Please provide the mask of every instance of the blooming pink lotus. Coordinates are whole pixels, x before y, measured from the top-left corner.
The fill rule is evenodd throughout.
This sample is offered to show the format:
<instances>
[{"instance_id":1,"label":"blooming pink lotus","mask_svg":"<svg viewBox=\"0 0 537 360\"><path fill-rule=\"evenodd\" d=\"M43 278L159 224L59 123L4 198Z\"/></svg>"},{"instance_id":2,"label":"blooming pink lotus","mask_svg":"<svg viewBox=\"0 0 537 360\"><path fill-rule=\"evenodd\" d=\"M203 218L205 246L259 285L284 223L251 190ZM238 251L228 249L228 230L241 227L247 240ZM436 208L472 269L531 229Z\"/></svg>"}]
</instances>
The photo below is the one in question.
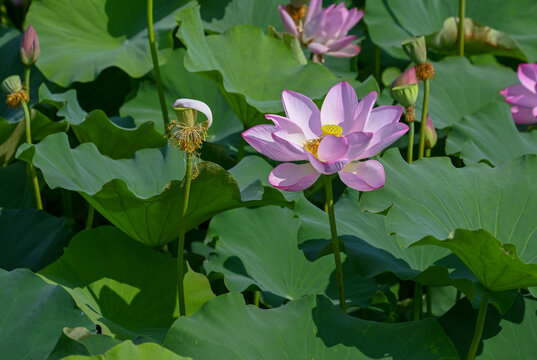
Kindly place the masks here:
<instances>
[{"instance_id":1,"label":"blooming pink lotus","mask_svg":"<svg viewBox=\"0 0 537 360\"><path fill-rule=\"evenodd\" d=\"M342 81L331 88L324 101L321 110L307 97L299 93L287 90L282 93L282 101L287 117L270 114L265 115L275 125L258 125L242 133L243 138L259 152L275 160L282 161L308 161L300 164L287 162L279 165L272 171L269 177L270 183L277 188L288 191L301 191L312 185L321 174L332 174L338 172L340 178L349 187L362 191L369 191L383 187L385 183L385 173L381 164L376 160L359 161L375 155L407 132L409 126L399 122L403 109L399 106L382 106L372 109L377 97L377 92L371 92L359 102L355 92L351 85Z\"/></svg>"},{"instance_id":2,"label":"blooming pink lotus","mask_svg":"<svg viewBox=\"0 0 537 360\"><path fill-rule=\"evenodd\" d=\"M518 68L518 77L521 84L517 84L506 88L499 92L505 97L506 102L512 105L511 110L514 121L518 124L530 124L537 123L537 64L520 64Z\"/></svg>"},{"instance_id":3,"label":"blooming pink lotus","mask_svg":"<svg viewBox=\"0 0 537 360\"><path fill-rule=\"evenodd\" d=\"M322 9L322 0L311 0L304 22L303 31L299 31L295 22L291 16L287 13L285 6L280 5L279 9L282 20L287 32L299 38L301 42L307 45L309 50L315 54L324 54L337 57L352 57L357 55L360 51L360 47L353 43L357 37L353 35L347 35L347 32L358 23L365 13L361 10L359 11L355 8L347 10L343 2L337 5L333 4L326 9Z\"/></svg>"}]
</instances>

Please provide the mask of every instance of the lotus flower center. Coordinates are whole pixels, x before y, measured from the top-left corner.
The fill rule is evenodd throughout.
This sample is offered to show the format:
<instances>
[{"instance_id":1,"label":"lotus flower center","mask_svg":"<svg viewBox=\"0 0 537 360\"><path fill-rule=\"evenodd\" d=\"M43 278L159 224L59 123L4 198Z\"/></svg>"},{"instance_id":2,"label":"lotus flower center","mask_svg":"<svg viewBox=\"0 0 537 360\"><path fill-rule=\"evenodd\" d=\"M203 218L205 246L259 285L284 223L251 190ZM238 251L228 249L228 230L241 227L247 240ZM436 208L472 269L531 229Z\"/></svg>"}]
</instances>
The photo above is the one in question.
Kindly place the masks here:
<instances>
[{"instance_id":1,"label":"lotus flower center","mask_svg":"<svg viewBox=\"0 0 537 360\"><path fill-rule=\"evenodd\" d=\"M323 132L323 136L332 135L339 137L340 137L343 131L343 130L340 126L331 124L326 124L328 125L323 125L321 129Z\"/></svg>"},{"instance_id":2,"label":"lotus flower center","mask_svg":"<svg viewBox=\"0 0 537 360\"><path fill-rule=\"evenodd\" d=\"M315 139L307 140L306 142L303 146L304 149L309 152L317 158L317 154L319 145L322 139L323 138L317 138L319 139Z\"/></svg>"}]
</instances>

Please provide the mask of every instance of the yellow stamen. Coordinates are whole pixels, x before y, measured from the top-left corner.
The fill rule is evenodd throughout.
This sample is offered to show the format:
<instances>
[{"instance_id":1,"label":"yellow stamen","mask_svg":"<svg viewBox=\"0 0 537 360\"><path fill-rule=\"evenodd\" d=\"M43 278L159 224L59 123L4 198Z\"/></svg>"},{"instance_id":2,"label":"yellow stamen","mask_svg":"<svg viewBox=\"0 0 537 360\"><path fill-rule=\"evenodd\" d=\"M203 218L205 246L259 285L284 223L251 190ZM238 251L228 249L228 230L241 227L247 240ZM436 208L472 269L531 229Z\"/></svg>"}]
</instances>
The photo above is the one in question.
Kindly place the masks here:
<instances>
[{"instance_id":1,"label":"yellow stamen","mask_svg":"<svg viewBox=\"0 0 537 360\"><path fill-rule=\"evenodd\" d=\"M340 137L342 133L343 129L340 126L331 124L327 124L322 126L323 136L332 135Z\"/></svg>"},{"instance_id":2,"label":"yellow stamen","mask_svg":"<svg viewBox=\"0 0 537 360\"><path fill-rule=\"evenodd\" d=\"M309 152L316 157L317 157L317 153L319 145L322 139L323 138L319 138L317 139L307 140L306 142L303 146L304 149Z\"/></svg>"}]
</instances>

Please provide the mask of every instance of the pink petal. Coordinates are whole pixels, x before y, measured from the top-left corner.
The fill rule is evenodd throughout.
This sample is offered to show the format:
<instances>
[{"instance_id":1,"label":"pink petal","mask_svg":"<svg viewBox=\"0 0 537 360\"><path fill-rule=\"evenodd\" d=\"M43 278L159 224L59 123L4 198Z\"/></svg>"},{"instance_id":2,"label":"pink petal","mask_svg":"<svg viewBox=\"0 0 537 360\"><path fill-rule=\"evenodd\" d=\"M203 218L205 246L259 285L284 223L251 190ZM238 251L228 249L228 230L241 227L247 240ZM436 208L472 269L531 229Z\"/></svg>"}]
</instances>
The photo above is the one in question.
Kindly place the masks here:
<instances>
[{"instance_id":1,"label":"pink petal","mask_svg":"<svg viewBox=\"0 0 537 360\"><path fill-rule=\"evenodd\" d=\"M327 46L319 43L313 42L308 45L308 49L313 53L317 54L321 54L326 52L330 50L331 49Z\"/></svg>"},{"instance_id":2,"label":"pink petal","mask_svg":"<svg viewBox=\"0 0 537 360\"><path fill-rule=\"evenodd\" d=\"M319 172L323 174L332 174L337 172L343 169L348 161L345 159L341 160L337 160L329 162L323 162L318 159L310 153L308 153L310 162L313 167Z\"/></svg>"},{"instance_id":3,"label":"pink petal","mask_svg":"<svg viewBox=\"0 0 537 360\"><path fill-rule=\"evenodd\" d=\"M511 106L511 112L515 123L523 125L527 125L537 123L537 116L534 115L532 110L531 108L527 108L515 106Z\"/></svg>"},{"instance_id":4,"label":"pink petal","mask_svg":"<svg viewBox=\"0 0 537 360\"><path fill-rule=\"evenodd\" d=\"M318 108L311 99L299 93L288 90L282 92L282 101L288 119L299 126L307 139L319 138L322 134L320 116L320 112Z\"/></svg>"},{"instance_id":5,"label":"pink petal","mask_svg":"<svg viewBox=\"0 0 537 360\"><path fill-rule=\"evenodd\" d=\"M191 108L201 112L207 117L208 122L208 126L209 128L212 124L213 119L211 110L207 104L201 101L192 99L183 98L181 99L177 99L174 104L174 108L180 107L187 108Z\"/></svg>"},{"instance_id":6,"label":"pink petal","mask_svg":"<svg viewBox=\"0 0 537 360\"><path fill-rule=\"evenodd\" d=\"M326 53L326 55L336 57L348 58L353 57L359 54L361 50L360 46L359 46L355 44L350 44L345 47L336 51L330 51Z\"/></svg>"},{"instance_id":7,"label":"pink petal","mask_svg":"<svg viewBox=\"0 0 537 360\"><path fill-rule=\"evenodd\" d=\"M352 127L354 122L354 117L355 111L358 105L358 100L354 88L347 82L343 81L332 87L325 98L322 105L321 112L321 121L322 125L332 124L341 126L343 130L343 134L347 134Z\"/></svg>"},{"instance_id":8,"label":"pink petal","mask_svg":"<svg viewBox=\"0 0 537 360\"><path fill-rule=\"evenodd\" d=\"M364 14L364 10L359 10L359 12L356 8L352 8L354 9L349 10L347 17L345 21L340 30L340 35L344 35L345 34L357 24L362 18Z\"/></svg>"},{"instance_id":9,"label":"pink petal","mask_svg":"<svg viewBox=\"0 0 537 360\"><path fill-rule=\"evenodd\" d=\"M295 155L296 159L304 160L308 159L307 153L302 146L303 142L300 142L300 138L305 140L301 134L294 134L290 133L283 129L278 129L271 135L275 143L281 147L291 153Z\"/></svg>"},{"instance_id":10,"label":"pink petal","mask_svg":"<svg viewBox=\"0 0 537 360\"><path fill-rule=\"evenodd\" d=\"M505 101L510 104L525 107L532 107L537 106L537 94L530 91L524 86L520 84L517 84L504 89L499 93L506 97Z\"/></svg>"},{"instance_id":11,"label":"pink petal","mask_svg":"<svg viewBox=\"0 0 537 360\"><path fill-rule=\"evenodd\" d=\"M386 105L384 106L380 106L372 110L369 115L367 119L364 127L364 131L370 132L374 132L380 129L389 124L397 123L400 120L403 110L402 106L390 105Z\"/></svg>"},{"instance_id":12,"label":"pink petal","mask_svg":"<svg viewBox=\"0 0 537 360\"><path fill-rule=\"evenodd\" d=\"M536 86L537 82L537 64L520 64L518 68L518 76L521 83L530 91L535 93L537 90Z\"/></svg>"},{"instance_id":13,"label":"pink petal","mask_svg":"<svg viewBox=\"0 0 537 360\"><path fill-rule=\"evenodd\" d=\"M277 126L269 125L258 125L242 133L242 136L248 144L249 144L260 153L267 156L272 159L279 161L293 161L302 160L304 156L299 156L278 144L272 139L272 133L278 130Z\"/></svg>"},{"instance_id":14,"label":"pink petal","mask_svg":"<svg viewBox=\"0 0 537 360\"><path fill-rule=\"evenodd\" d=\"M352 43L352 42L356 40L356 36L354 35L350 35L341 38L335 41L330 43L328 46L331 52L332 51L333 51L341 49Z\"/></svg>"},{"instance_id":15,"label":"pink petal","mask_svg":"<svg viewBox=\"0 0 537 360\"><path fill-rule=\"evenodd\" d=\"M305 21L306 23L310 22L312 18L321 12L322 8L322 0L311 0L308 6L307 16L306 14Z\"/></svg>"},{"instance_id":16,"label":"pink petal","mask_svg":"<svg viewBox=\"0 0 537 360\"><path fill-rule=\"evenodd\" d=\"M368 147L373 136L373 133L359 132L355 132L347 135L346 137L349 144L349 148L345 157L347 160L351 161L359 157L362 153Z\"/></svg>"},{"instance_id":17,"label":"pink petal","mask_svg":"<svg viewBox=\"0 0 537 360\"><path fill-rule=\"evenodd\" d=\"M269 182L276 188L287 191L300 191L305 189L314 184L320 175L309 163L301 164L300 165L291 163L283 163L274 168L269 177Z\"/></svg>"},{"instance_id":18,"label":"pink petal","mask_svg":"<svg viewBox=\"0 0 537 360\"><path fill-rule=\"evenodd\" d=\"M378 130L373 133L373 137L370 142L368 147L357 159L362 159L370 157L376 155L385 148L390 145L402 136L408 131L409 127L403 123L398 122L389 124Z\"/></svg>"},{"instance_id":19,"label":"pink petal","mask_svg":"<svg viewBox=\"0 0 537 360\"><path fill-rule=\"evenodd\" d=\"M297 124L286 118L282 116L271 114L266 114L265 117L267 119L273 121L274 125L278 127L278 131L283 130L279 134L279 136L283 135L284 131L287 135L282 136L293 141L296 145L302 146L306 140L306 138L301 127Z\"/></svg>"},{"instance_id":20,"label":"pink petal","mask_svg":"<svg viewBox=\"0 0 537 360\"><path fill-rule=\"evenodd\" d=\"M279 5L279 12L282 19L283 24L287 32L292 35L296 37L298 36L298 33L296 25L294 21L287 11L286 12L286 7L283 5Z\"/></svg>"},{"instance_id":21,"label":"pink petal","mask_svg":"<svg viewBox=\"0 0 537 360\"><path fill-rule=\"evenodd\" d=\"M405 71L395 80L393 82L391 85L391 89L392 89L397 86L400 86L410 84L419 84L419 80L417 79L416 70L416 64Z\"/></svg>"},{"instance_id":22,"label":"pink petal","mask_svg":"<svg viewBox=\"0 0 537 360\"><path fill-rule=\"evenodd\" d=\"M370 191L378 189L385 185L385 173L382 165L377 160L367 160L369 161L357 162L350 162L343 170L339 172L339 176L343 183L352 188L359 191Z\"/></svg>"},{"instance_id":23,"label":"pink petal","mask_svg":"<svg viewBox=\"0 0 537 360\"><path fill-rule=\"evenodd\" d=\"M352 128L348 131L352 132L361 131L365 131L364 128L366 126L367 120L376 101L378 95L374 90L365 96L358 104L356 108L355 112L353 116L354 118Z\"/></svg>"},{"instance_id":24,"label":"pink petal","mask_svg":"<svg viewBox=\"0 0 537 360\"><path fill-rule=\"evenodd\" d=\"M317 153L320 160L326 162L330 162L341 159L347 153L349 146L347 139L344 137L339 137L332 135L326 135L321 141L318 148Z\"/></svg>"}]
</instances>

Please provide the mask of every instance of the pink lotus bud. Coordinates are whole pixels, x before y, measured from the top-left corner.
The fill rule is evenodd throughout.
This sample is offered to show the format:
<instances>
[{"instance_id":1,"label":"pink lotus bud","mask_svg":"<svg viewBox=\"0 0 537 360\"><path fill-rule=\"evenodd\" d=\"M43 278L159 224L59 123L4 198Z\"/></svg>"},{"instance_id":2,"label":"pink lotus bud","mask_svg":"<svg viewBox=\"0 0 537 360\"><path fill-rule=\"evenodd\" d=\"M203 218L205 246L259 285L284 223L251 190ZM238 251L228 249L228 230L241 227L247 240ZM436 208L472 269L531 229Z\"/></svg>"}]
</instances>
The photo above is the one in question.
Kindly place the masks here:
<instances>
[{"instance_id":1,"label":"pink lotus bud","mask_svg":"<svg viewBox=\"0 0 537 360\"><path fill-rule=\"evenodd\" d=\"M394 87L401 86L411 84L418 84L419 80L417 79L416 70L416 66L414 65L401 74L392 84L391 87L392 90Z\"/></svg>"},{"instance_id":2,"label":"pink lotus bud","mask_svg":"<svg viewBox=\"0 0 537 360\"><path fill-rule=\"evenodd\" d=\"M39 44L38 37L32 25L30 25L26 30L23 35L21 41L20 50L21 60L26 66L30 66L34 64L39 58L40 54L40 48Z\"/></svg>"},{"instance_id":3,"label":"pink lotus bud","mask_svg":"<svg viewBox=\"0 0 537 360\"><path fill-rule=\"evenodd\" d=\"M430 149L434 147L436 145L437 141L437 134L434 126L429 115L427 115L425 129L425 143L427 148Z\"/></svg>"}]
</instances>

